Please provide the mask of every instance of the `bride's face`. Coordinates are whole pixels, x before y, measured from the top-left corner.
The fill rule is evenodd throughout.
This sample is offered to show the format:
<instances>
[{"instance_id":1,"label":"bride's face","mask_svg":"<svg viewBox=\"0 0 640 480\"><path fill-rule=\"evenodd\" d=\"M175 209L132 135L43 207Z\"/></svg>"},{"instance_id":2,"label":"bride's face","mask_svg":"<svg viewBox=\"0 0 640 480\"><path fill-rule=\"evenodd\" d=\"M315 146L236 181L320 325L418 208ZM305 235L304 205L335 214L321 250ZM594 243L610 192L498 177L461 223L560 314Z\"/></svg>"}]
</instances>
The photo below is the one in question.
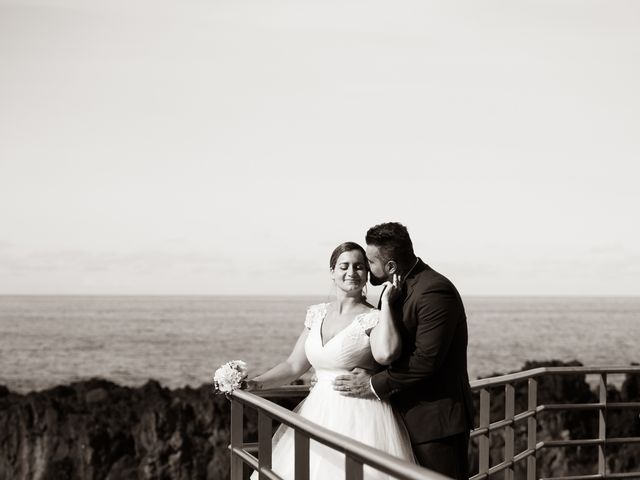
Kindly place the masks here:
<instances>
[{"instance_id":1,"label":"bride's face","mask_svg":"<svg viewBox=\"0 0 640 480\"><path fill-rule=\"evenodd\" d=\"M337 288L346 292L355 293L362 291L367 281L367 271L366 260L361 252L357 250L353 250L342 253L337 259L335 267L330 271Z\"/></svg>"}]
</instances>

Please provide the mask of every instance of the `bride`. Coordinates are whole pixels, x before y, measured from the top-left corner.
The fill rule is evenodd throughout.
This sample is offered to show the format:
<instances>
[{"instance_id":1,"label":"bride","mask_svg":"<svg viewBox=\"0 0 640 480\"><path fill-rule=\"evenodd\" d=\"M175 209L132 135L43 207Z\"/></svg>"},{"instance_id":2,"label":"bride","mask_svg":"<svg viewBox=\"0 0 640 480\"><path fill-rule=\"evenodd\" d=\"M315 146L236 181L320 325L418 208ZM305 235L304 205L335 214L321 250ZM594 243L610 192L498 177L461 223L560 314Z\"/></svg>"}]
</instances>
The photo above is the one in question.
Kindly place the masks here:
<instances>
[{"instance_id":1,"label":"bride","mask_svg":"<svg viewBox=\"0 0 640 480\"><path fill-rule=\"evenodd\" d=\"M317 382L299 408L298 414L322 426L398 457L404 460L414 462L409 438L404 426L387 402L342 395L334 389L333 380L336 376L347 373L356 367L373 370L377 364L388 365L397 357L401 348L401 341L393 322L390 305L399 293L398 279L388 284L381 297L381 311L368 304L363 294L368 275L365 250L357 243L347 242L336 247L330 258L330 274L336 288L336 298L334 302L308 306L304 328L287 360L247 382L247 390L258 390L288 384L299 377L313 366L317 377ZM344 455L312 440L309 453L310 479L344 478ZM294 431L287 427L282 427L274 439L272 469L284 479L294 479ZM365 466L364 475L367 480L388 479L387 475ZM252 480L257 477L255 471Z\"/></svg>"}]
</instances>

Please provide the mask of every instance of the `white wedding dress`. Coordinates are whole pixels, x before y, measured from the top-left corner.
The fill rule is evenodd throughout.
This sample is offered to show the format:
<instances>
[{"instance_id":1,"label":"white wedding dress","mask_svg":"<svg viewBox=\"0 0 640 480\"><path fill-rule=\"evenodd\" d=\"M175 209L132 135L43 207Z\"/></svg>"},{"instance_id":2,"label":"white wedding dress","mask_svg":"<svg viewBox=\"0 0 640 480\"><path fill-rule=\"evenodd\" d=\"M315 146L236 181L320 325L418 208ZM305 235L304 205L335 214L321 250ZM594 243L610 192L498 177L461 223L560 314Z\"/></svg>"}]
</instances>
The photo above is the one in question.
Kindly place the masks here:
<instances>
[{"instance_id":1,"label":"white wedding dress","mask_svg":"<svg viewBox=\"0 0 640 480\"><path fill-rule=\"evenodd\" d=\"M305 346L307 358L315 369L317 381L307 397L296 410L298 414L322 426L410 462L414 462L409 438L403 423L387 402L374 399L364 399L344 396L333 389L333 381L336 376L348 373L355 367L372 369L375 365L370 346L368 333L378 322L380 311L374 309L355 317L351 323L323 345L321 327L327 311L327 304L318 304L308 308L305 324L309 331ZM309 460L310 466L310 480L344 479L345 456L311 439ZM274 437L272 467L276 474L287 480L294 478L294 431L287 427L281 427ZM364 478L368 480L385 480L393 478L365 465ZM257 478L257 472L253 473L252 480Z\"/></svg>"}]
</instances>

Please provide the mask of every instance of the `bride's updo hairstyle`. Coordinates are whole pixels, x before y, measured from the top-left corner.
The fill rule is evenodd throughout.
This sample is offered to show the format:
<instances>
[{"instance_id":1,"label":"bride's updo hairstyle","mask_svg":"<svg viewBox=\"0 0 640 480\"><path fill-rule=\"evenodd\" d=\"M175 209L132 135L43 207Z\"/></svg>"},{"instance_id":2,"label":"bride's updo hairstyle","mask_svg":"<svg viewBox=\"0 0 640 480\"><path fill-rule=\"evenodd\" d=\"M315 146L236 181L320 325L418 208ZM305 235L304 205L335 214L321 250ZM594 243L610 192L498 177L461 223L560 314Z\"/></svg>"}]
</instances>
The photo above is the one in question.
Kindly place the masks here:
<instances>
[{"instance_id":1,"label":"bride's updo hairstyle","mask_svg":"<svg viewBox=\"0 0 640 480\"><path fill-rule=\"evenodd\" d=\"M336 247L332 253L330 259L330 269L334 270L338 259L341 254L350 251L356 250L362 253L364 259L365 267L368 272L368 264L366 260L366 253L363 247L358 244L354 242L344 242Z\"/></svg>"}]
</instances>

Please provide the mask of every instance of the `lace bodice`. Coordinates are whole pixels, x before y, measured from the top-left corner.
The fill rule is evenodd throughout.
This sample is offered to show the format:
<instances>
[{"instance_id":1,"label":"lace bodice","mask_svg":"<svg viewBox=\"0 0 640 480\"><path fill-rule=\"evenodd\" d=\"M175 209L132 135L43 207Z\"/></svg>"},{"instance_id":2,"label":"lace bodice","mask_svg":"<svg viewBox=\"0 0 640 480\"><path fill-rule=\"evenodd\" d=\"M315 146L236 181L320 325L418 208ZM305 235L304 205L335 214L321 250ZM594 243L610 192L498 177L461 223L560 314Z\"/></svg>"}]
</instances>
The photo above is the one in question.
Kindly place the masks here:
<instances>
[{"instance_id":1,"label":"lace bodice","mask_svg":"<svg viewBox=\"0 0 640 480\"><path fill-rule=\"evenodd\" d=\"M371 351L368 333L378 324L380 310L372 309L365 313L357 315L352 322L323 344L321 333L321 328L327 313L328 304L319 304L308 307L305 325L310 331L306 341L305 350L308 360L315 369L319 381L325 378L330 378L356 367L373 368L375 364Z\"/></svg>"}]
</instances>

